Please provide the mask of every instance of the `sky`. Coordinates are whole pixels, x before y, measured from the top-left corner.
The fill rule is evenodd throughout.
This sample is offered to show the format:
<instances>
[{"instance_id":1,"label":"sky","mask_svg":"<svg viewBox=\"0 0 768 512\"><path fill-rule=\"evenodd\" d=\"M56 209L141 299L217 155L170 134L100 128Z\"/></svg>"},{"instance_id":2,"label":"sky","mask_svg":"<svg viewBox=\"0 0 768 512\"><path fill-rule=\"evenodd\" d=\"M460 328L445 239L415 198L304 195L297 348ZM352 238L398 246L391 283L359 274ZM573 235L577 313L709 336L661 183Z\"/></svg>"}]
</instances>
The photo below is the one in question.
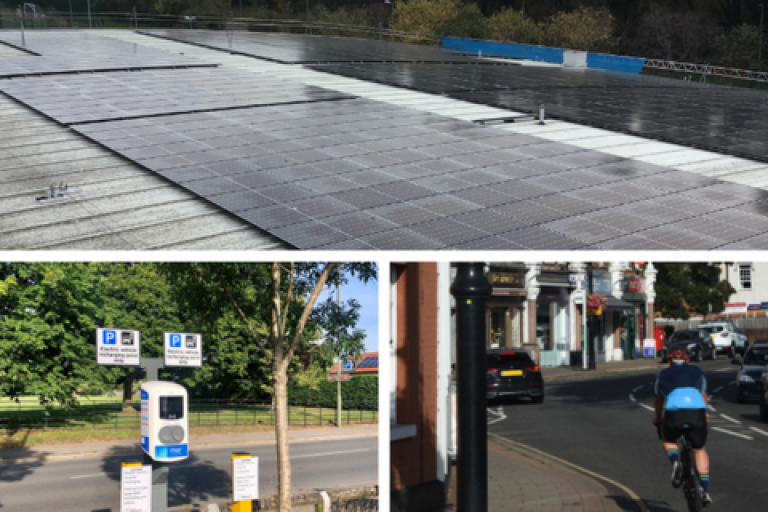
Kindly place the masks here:
<instances>
[{"instance_id":1,"label":"sky","mask_svg":"<svg viewBox=\"0 0 768 512\"><path fill-rule=\"evenodd\" d=\"M357 299L361 303L360 318L357 328L365 331L366 335L364 342L366 348L366 352L377 352L379 348L378 337L378 281L370 281L366 284L362 283L354 277L350 276L347 284L341 286L341 298L342 303L351 298ZM328 296L336 297L335 291L331 292L325 291L319 300L324 301Z\"/></svg>"}]
</instances>

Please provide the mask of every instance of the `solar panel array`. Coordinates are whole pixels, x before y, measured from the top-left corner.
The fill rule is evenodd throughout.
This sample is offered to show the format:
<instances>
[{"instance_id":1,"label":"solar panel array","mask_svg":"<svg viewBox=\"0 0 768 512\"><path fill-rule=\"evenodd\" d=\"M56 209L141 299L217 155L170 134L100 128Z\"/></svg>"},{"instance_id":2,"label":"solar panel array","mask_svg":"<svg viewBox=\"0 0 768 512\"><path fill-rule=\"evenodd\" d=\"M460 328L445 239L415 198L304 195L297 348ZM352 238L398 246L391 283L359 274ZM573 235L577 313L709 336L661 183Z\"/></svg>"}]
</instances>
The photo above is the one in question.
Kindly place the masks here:
<instances>
[{"instance_id":1,"label":"solar panel array","mask_svg":"<svg viewBox=\"0 0 768 512\"><path fill-rule=\"evenodd\" d=\"M274 106L79 125L75 129L291 244L301 249L567 249L593 248L632 249L711 249L739 243L768 246L768 217L764 214L768 192L527 136L372 101L361 99Z\"/></svg>"},{"instance_id":2,"label":"solar panel array","mask_svg":"<svg viewBox=\"0 0 768 512\"><path fill-rule=\"evenodd\" d=\"M220 31L186 30L161 30L139 31L141 33L194 44L206 47L225 50L283 63L304 64L326 62L441 62L464 63L481 61L471 56L463 56L454 51L444 50L435 46L425 46L378 40L345 38L296 34L264 33L241 31L224 32Z\"/></svg>"},{"instance_id":3,"label":"solar panel array","mask_svg":"<svg viewBox=\"0 0 768 512\"><path fill-rule=\"evenodd\" d=\"M468 66L460 68L448 65L430 64L374 64L337 64L314 66L314 69L356 78L448 96L453 98L525 112L537 113L540 105L544 105L549 116L602 128L768 162L768 91L712 85L658 77L596 71L522 66Z\"/></svg>"},{"instance_id":4,"label":"solar panel array","mask_svg":"<svg viewBox=\"0 0 768 512\"><path fill-rule=\"evenodd\" d=\"M0 80L0 90L40 112L64 124L69 124L150 116L164 114L297 102L332 100L351 97L342 93L273 78L269 76L227 68L187 68L171 70L149 70L141 72L115 72L69 75L54 75Z\"/></svg>"},{"instance_id":5,"label":"solar panel array","mask_svg":"<svg viewBox=\"0 0 768 512\"><path fill-rule=\"evenodd\" d=\"M362 361L357 367L358 371L359 369L374 368L378 368L379 360L379 356L369 356Z\"/></svg>"},{"instance_id":6,"label":"solar panel array","mask_svg":"<svg viewBox=\"0 0 768 512\"><path fill-rule=\"evenodd\" d=\"M22 44L20 32L2 31L0 35L0 44L4 43L31 52L29 56L14 59L0 58L0 78L4 78L43 74L57 74L87 71L101 71L125 69L142 69L199 66L215 66L201 60L145 46L133 44L119 40L76 31L26 31L25 36L25 43Z\"/></svg>"}]
</instances>

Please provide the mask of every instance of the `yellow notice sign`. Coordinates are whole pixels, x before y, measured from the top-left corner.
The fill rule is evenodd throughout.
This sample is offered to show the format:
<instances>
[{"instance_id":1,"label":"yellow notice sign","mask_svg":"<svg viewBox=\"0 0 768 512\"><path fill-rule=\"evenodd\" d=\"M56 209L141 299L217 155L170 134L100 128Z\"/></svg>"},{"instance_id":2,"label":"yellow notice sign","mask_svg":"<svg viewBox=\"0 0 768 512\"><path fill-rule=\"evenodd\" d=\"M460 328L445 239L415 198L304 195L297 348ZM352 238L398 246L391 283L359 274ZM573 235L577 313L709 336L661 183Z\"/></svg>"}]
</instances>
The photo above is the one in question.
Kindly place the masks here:
<instances>
[{"instance_id":1,"label":"yellow notice sign","mask_svg":"<svg viewBox=\"0 0 768 512\"><path fill-rule=\"evenodd\" d=\"M252 512L252 500L259 499L259 476L258 457L253 457L249 454L245 453L232 453L232 475L233 505L232 512Z\"/></svg>"}]
</instances>

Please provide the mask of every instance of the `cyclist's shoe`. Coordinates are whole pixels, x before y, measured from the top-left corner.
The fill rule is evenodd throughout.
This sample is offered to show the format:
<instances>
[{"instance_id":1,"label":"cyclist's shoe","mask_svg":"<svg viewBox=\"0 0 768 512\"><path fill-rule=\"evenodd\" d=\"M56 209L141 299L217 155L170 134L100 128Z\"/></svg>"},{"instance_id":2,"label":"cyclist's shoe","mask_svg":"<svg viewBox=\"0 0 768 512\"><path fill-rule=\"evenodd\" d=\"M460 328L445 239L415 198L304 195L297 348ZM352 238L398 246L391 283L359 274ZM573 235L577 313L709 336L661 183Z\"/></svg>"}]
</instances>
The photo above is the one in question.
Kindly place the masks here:
<instances>
[{"instance_id":1,"label":"cyclist's shoe","mask_svg":"<svg viewBox=\"0 0 768 512\"><path fill-rule=\"evenodd\" d=\"M713 501L709 493L703 493L702 502L705 507L710 505L714 502Z\"/></svg>"},{"instance_id":2,"label":"cyclist's shoe","mask_svg":"<svg viewBox=\"0 0 768 512\"><path fill-rule=\"evenodd\" d=\"M682 466L679 460L673 463L673 471L671 477L671 482L674 488L679 488L682 483Z\"/></svg>"}]
</instances>

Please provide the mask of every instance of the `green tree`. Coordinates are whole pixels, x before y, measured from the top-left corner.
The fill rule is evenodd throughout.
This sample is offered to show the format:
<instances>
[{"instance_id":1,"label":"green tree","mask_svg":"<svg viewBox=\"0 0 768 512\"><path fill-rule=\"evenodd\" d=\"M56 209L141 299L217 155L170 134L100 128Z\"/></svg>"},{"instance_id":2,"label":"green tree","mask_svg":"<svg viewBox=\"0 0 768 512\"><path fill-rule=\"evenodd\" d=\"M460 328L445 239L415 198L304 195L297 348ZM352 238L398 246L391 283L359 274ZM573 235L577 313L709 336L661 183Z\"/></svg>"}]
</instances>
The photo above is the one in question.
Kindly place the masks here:
<instances>
[{"instance_id":1,"label":"green tree","mask_svg":"<svg viewBox=\"0 0 768 512\"><path fill-rule=\"evenodd\" d=\"M440 34L451 36L479 39L485 37L488 21L476 4L472 3L463 5L455 17L447 22L440 30Z\"/></svg>"},{"instance_id":2,"label":"green tree","mask_svg":"<svg viewBox=\"0 0 768 512\"><path fill-rule=\"evenodd\" d=\"M223 263L167 264L165 268L189 311L197 317L207 331L213 331L224 322L233 322L249 334L236 349L240 353L229 356L238 362L238 372L251 363L267 371L275 405L279 489L278 498L281 511L289 511L291 507L291 468L289 459L287 392L291 369L307 364L304 356L319 352L316 342L321 331L330 332L332 320L344 325L335 315L342 313L339 309L315 307L320 294L325 287L334 283L345 284L347 275L357 275L365 282L376 279L376 265L361 263ZM219 351L225 346L217 339Z\"/></svg>"},{"instance_id":3,"label":"green tree","mask_svg":"<svg viewBox=\"0 0 768 512\"><path fill-rule=\"evenodd\" d=\"M617 46L617 41L614 37L615 29L615 21L609 10L605 8L582 7L572 12L559 12L552 16L544 27L543 39L545 44L558 47L587 51L612 52Z\"/></svg>"},{"instance_id":4,"label":"green tree","mask_svg":"<svg viewBox=\"0 0 768 512\"><path fill-rule=\"evenodd\" d=\"M760 28L750 25L743 24L733 28L726 34L721 34L716 38L714 46L716 50L716 58L718 63L725 66L744 69L760 69L761 65L758 58L760 41Z\"/></svg>"},{"instance_id":5,"label":"green tree","mask_svg":"<svg viewBox=\"0 0 768 512\"><path fill-rule=\"evenodd\" d=\"M540 44L542 37L542 29L532 20L523 13L510 8L504 8L489 18L487 28L487 36L491 39L502 42L512 42L532 44Z\"/></svg>"},{"instance_id":6,"label":"green tree","mask_svg":"<svg viewBox=\"0 0 768 512\"><path fill-rule=\"evenodd\" d=\"M396 4L394 30L421 34L428 36L435 36L442 35L443 28L456 19L460 11L460 6L457 0L408 0Z\"/></svg>"},{"instance_id":7,"label":"green tree","mask_svg":"<svg viewBox=\"0 0 768 512\"><path fill-rule=\"evenodd\" d=\"M708 313L710 304L714 314L724 311L724 304L735 291L729 283L720 279L721 270L718 264L702 263L659 263L654 265L658 271L655 287L656 292L655 309L667 318L675 318L688 319L691 313L703 315Z\"/></svg>"},{"instance_id":8,"label":"green tree","mask_svg":"<svg viewBox=\"0 0 768 512\"><path fill-rule=\"evenodd\" d=\"M1 263L0 268L0 282L11 283L0 297L0 395L16 398L24 394L37 393L41 404L61 403L66 406L75 406L78 402L76 393L87 391L89 387L101 387L104 382L115 382L119 370L97 365L94 334L100 306L98 297L99 275L93 265L82 263Z\"/></svg>"},{"instance_id":9,"label":"green tree","mask_svg":"<svg viewBox=\"0 0 768 512\"><path fill-rule=\"evenodd\" d=\"M166 331L185 331L185 321L166 276L158 271L158 263L146 263L96 263L92 264L99 275L98 288L99 306L96 319L99 327L131 329L141 331L141 341L142 357L163 357L163 336ZM133 411L132 401L133 387L137 371L133 368L118 368L123 389L123 410Z\"/></svg>"}]
</instances>

